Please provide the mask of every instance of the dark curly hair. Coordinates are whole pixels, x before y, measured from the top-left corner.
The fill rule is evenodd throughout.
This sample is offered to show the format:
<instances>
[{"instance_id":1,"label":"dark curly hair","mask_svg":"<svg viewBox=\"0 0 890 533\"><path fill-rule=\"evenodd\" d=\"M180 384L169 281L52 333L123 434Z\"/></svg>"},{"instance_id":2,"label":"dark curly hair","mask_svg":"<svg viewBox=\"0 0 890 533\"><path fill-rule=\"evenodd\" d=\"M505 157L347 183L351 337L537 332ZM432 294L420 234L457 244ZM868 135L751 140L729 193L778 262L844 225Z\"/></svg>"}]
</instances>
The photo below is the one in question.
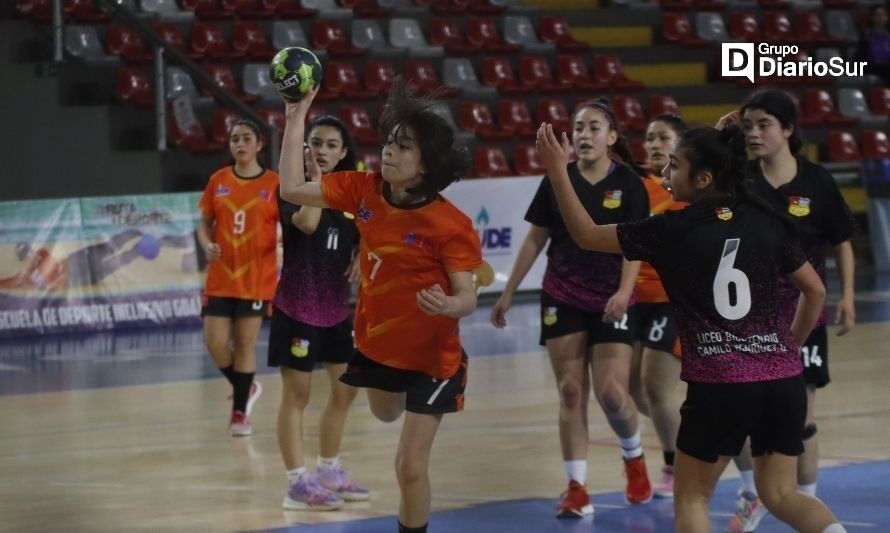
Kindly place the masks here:
<instances>
[{"instance_id":1,"label":"dark curly hair","mask_svg":"<svg viewBox=\"0 0 890 533\"><path fill-rule=\"evenodd\" d=\"M422 163L426 170L419 185L408 189L408 193L429 197L438 193L454 182L466 175L470 168L470 161L468 153L464 147L456 146L454 131L444 119L431 109L435 102L436 93L425 96L414 95L402 76L398 76L392 87L379 124L378 135L382 144L387 144L393 137L397 139L407 134L410 129L420 150Z\"/></svg>"}]
</instances>

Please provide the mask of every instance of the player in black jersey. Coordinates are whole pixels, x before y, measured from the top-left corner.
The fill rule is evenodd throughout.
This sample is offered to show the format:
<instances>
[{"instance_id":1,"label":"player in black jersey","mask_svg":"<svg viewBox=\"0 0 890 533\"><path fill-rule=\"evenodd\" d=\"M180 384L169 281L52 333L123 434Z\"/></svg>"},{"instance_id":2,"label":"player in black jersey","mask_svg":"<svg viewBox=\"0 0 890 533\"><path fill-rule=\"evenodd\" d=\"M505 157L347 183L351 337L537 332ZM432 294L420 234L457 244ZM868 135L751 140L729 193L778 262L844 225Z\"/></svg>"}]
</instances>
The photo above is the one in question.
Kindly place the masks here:
<instances>
[{"instance_id":1,"label":"player in black jersey","mask_svg":"<svg viewBox=\"0 0 890 533\"><path fill-rule=\"evenodd\" d=\"M738 129L696 128L685 133L671 160L666 178L675 200L690 202L689 208L635 222L599 226L586 213L563 170L568 158L568 138L557 139L550 125L543 124L538 133L537 150L552 182L561 211L571 235L582 248L624 254L628 259L648 261L656 269L677 312L684 353L681 378L690 385L681 411L675 489L676 530L707 533L711 528L707 507L716 482L732 456L738 453L747 437L751 435L757 481L764 503L780 519L802 532L833 533L845 531L825 504L796 490L796 457L803 449L801 439L806 411L806 395L797 347L810 333L824 304L825 288L799 246L793 224L779 215L750 191L746 178L744 134ZM777 283L780 275L789 274L803 295L790 331L778 317Z\"/></svg>"}]
</instances>

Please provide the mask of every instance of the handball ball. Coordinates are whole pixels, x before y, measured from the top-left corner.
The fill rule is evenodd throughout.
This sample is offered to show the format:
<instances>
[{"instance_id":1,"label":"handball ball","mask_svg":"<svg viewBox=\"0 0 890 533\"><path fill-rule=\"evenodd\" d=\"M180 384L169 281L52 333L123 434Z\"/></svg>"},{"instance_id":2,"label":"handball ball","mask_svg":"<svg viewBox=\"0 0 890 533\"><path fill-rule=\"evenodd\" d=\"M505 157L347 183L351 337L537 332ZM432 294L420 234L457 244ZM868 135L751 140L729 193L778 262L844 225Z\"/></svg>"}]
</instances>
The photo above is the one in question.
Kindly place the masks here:
<instances>
[{"instance_id":1,"label":"handball ball","mask_svg":"<svg viewBox=\"0 0 890 533\"><path fill-rule=\"evenodd\" d=\"M270 77L274 87L287 102L296 102L301 100L311 88L316 88L322 81L322 66L315 54L309 50L299 47L289 47L281 50L273 58L270 65Z\"/></svg>"}]
</instances>

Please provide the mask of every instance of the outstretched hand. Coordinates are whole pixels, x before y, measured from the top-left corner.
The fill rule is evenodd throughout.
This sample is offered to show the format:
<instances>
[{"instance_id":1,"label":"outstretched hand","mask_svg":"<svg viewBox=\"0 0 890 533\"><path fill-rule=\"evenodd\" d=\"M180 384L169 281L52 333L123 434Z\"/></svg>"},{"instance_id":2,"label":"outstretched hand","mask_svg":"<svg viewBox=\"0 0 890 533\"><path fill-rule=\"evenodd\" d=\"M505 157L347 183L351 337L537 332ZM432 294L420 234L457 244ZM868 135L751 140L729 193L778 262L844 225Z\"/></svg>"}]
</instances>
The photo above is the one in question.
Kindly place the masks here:
<instances>
[{"instance_id":1,"label":"outstretched hand","mask_svg":"<svg viewBox=\"0 0 890 533\"><path fill-rule=\"evenodd\" d=\"M553 176L557 170L565 169L570 160L571 147L570 142L566 133L563 131L559 140L553 130L552 124L546 123L542 123L537 132L536 147L539 159L549 175Z\"/></svg>"},{"instance_id":2,"label":"outstretched hand","mask_svg":"<svg viewBox=\"0 0 890 533\"><path fill-rule=\"evenodd\" d=\"M285 100L285 115L287 120L296 120L298 119L304 121L312 104L314 99L320 88L320 85L309 90L305 96L300 100L295 102Z\"/></svg>"}]
</instances>

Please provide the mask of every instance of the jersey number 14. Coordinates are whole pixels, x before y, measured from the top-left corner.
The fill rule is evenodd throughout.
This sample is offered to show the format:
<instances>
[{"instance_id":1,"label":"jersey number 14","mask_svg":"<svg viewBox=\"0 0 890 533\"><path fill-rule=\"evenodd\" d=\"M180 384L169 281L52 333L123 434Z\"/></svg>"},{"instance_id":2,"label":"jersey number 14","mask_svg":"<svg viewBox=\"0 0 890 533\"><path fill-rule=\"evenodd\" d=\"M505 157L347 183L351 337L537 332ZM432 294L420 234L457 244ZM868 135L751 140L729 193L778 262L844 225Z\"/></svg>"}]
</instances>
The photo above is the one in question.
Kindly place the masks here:
<instances>
[{"instance_id":1,"label":"jersey number 14","mask_svg":"<svg viewBox=\"0 0 890 533\"><path fill-rule=\"evenodd\" d=\"M715 308L722 317L731 320L737 320L747 315L751 307L751 297L749 280L745 273L734 266L740 244L740 239L726 239L720 262L713 284L713 292Z\"/></svg>"}]
</instances>

